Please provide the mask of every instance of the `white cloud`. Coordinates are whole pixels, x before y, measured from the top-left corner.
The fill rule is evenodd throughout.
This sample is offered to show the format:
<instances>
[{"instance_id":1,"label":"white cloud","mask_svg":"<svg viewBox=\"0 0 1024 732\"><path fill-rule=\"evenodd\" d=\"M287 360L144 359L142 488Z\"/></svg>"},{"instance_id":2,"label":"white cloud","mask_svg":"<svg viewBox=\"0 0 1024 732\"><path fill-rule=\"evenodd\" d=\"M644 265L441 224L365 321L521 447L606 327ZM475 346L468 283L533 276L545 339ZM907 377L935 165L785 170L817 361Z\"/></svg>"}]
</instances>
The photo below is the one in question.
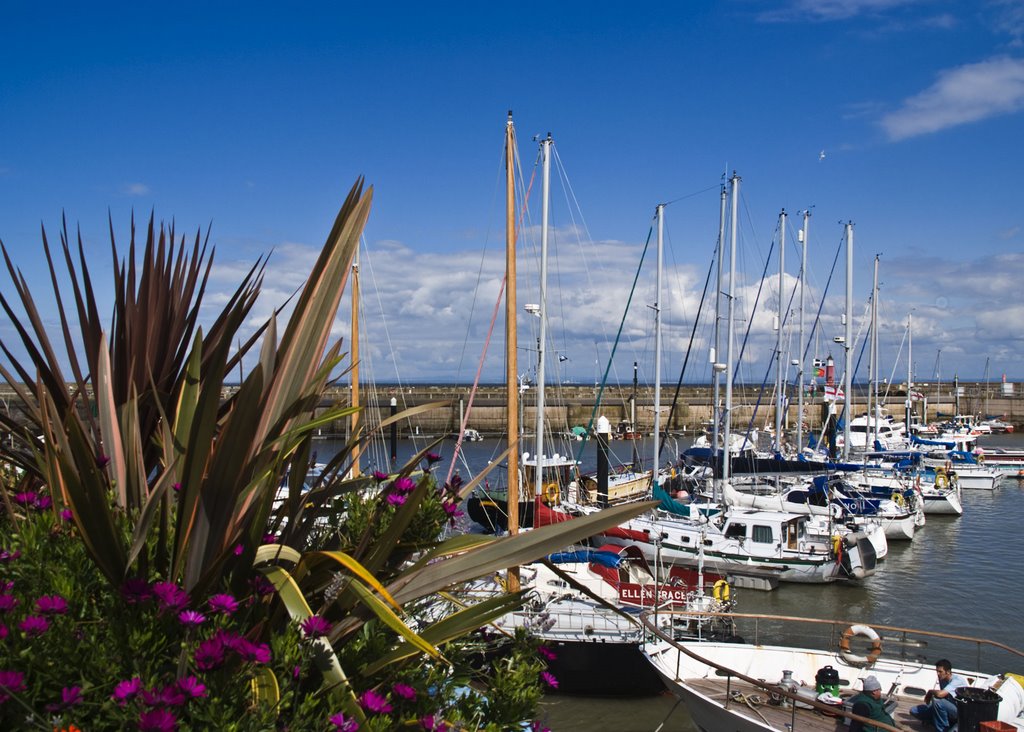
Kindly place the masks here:
<instances>
[{"instance_id":1,"label":"white cloud","mask_svg":"<svg viewBox=\"0 0 1024 732\"><path fill-rule=\"evenodd\" d=\"M897 141L1017 111L1024 106L1024 60L1005 57L967 65L944 71L931 87L905 100L899 109L884 116L880 123L890 140Z\"/></svg>"},{"instance_id":2,"label":"white cloud","mask_svg":"<svg viewBox=\"0 0 1024 732\"><path fill-rule=\"evenodd\" d=\"M1017 237L1021 233L1021 228L1019 225L1015 225L997 233L997 237L1002 240L1009 240Z\"/></svg>"},{"instance_id":3,"label":"white cloud","mask_svg":"<svg viewBox=\"0 0 1024 732\"><path fill-rule=\"evenodd\" d=\"M139 182L125 184L122 188L122 193L129 196L142 196L146 195L151 191L147 184Z\"/></svg>"},{"instance_id":4,"label":"white cloud","mask_svg":"<svg viewBox=\"0 0 1024 732\"><path fill-rule=\"evenodd\" d=\"M919 0L794 0L784 7L762 13L760 19L768 21L792 21L797 20L830 21L843 20L863 15L874 15L897 8L917 4Z\"/></svg>"}]
</instances>

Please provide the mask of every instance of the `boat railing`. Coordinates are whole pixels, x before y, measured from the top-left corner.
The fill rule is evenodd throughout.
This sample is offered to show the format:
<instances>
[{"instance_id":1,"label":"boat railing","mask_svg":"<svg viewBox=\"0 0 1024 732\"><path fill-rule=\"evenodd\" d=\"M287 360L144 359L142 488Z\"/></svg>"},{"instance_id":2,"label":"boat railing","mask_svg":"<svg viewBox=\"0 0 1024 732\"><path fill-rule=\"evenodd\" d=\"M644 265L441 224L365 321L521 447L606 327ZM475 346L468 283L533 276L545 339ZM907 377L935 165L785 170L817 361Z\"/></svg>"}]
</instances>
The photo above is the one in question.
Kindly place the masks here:
<instances>
[{"instance_id":1,"label":"boat railing","mask_svg":"<svg viewBox=\"0 0 1024 732\"><path fill-rule=\"evenodd\" d=\"M854 714L849 710L806 697L772 682L749 676L698 653L693 647L699 648L700 644L691 644L676 639L664 629L665 616L684 613L661 609L641 612L640 619L647 631L687 656L714 669L726 679L726 708L732 696L732 682L734 678L755 686L778 698L788 698L794 713L790 730L796 730L796 711L799 704L832 716L840 716L868 723L888 732L900 732L901 728L892 726ZM728 619L738 627L748 628L749 624L738 621L752 621L753 637L744 641L756 645L761 645L761 631L767 627L775 633L780 624L816 625L826 628L833 641L842 636L844 630L860 625L857 621L821 619L778 615L687 610L684 615ZM871 624L876 632L897 634L893 636L881 636L882 641L893 642L905 648L927 644L915 639L919 636L939 639L945 642L973 644L977 652L977 668L981 669L982 650L989 649L1005 653L1017 658L1024 658L1024 652L993 640L955 634L880 624ZM681 656L677 655L675 677L679 680ZM806 632L799 635L803 643L808 640Z\"/></svg>"}]
</instances>

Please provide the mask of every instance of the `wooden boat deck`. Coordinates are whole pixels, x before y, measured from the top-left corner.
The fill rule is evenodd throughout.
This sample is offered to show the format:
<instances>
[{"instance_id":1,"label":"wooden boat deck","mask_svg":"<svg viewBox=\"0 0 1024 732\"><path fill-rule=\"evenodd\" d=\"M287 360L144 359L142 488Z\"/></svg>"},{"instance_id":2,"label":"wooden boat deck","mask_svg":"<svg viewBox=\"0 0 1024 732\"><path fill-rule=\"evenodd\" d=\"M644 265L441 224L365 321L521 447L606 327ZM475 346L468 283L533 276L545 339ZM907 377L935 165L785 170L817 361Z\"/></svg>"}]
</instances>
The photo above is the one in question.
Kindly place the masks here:
<instances>
[{"instance_id":1,"label":"wooden boat deck","mask_svg":"<svg viewBox=\"0 0 1024 732\"><path fill-rule=\"evenodd\" d=\"M845 717L831 717L817 710L797 707L794 727L793 708L788 705L784 706L769 704L768 692L735 678L728 684L725 678L686 679L686 684L716 701L725 701L728 693L732 698L728 706L733 709L737 705L747 705L750 716L761 719L775 729L782 730L792 729L796 732L839 732L847 728ZM895 694L898 704L893 715L898 727L906 730L921 731L935 729L911 716L909 712L911 707L922 702L922 698ZM843 689L841 695L844 700L856 695L858 691Z\"/></svg>"}]
</instances>

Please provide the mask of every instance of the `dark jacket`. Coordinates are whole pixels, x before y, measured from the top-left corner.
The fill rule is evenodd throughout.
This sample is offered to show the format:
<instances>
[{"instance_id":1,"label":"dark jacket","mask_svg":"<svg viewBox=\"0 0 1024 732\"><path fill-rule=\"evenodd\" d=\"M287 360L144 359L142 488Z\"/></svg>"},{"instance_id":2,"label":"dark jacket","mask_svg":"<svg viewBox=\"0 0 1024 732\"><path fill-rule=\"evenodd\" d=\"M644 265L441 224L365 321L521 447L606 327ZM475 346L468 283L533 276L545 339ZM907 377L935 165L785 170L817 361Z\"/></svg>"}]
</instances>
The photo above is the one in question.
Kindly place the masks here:
<instances>
[{"instance_id":1,"label":"dark jacket","mask_svg":"<svg viewBox=\"0 0 1024 732\"><path fill-rule=\"evenodd\" d=\"M861 692L849 700L853 705L852 712L861 716L880 722L895 726L895 721L885 709L882 699L875 700L871 695ZM851 720L850 732L878 732L878 728L855 720Z\"/></svg>"}]
</instances>

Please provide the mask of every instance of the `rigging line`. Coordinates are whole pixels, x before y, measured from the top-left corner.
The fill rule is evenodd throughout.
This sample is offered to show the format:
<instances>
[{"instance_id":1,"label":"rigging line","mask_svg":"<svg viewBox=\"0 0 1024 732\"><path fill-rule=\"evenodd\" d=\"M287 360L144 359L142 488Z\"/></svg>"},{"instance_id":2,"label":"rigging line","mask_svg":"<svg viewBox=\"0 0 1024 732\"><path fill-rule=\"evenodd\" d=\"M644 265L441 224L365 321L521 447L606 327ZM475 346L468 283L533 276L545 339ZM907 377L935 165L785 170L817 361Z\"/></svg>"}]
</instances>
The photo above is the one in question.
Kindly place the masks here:
<instances>
[{"instance_id":1,"label":"rigging line","mask_svg":"<svg viewBox=\"0 0 1024 732\"><path fill-rule=\"evenodd\" d=\"M681 196L666 202L661 205L667 206L686 199L692 198L712 190L719 190L721 186L721 183L717 183L712 186L687 194Z\"/></svg>"},{"instance_id":2,"label":"rigging line","mask_svg":"<svg viewBox=\"0 0 1024 732\"><path fill-rule=\"evenodd\" d=\"M842 250L843 239L841 238L825 287L823 290L818 309L814 319L802 357L805 360L810 349L812 341L815 335L815 332L820 322L822 312L826 296L833 278L840 254Z\"/></svg>"},{"instance_id":3,"label":"rigging line","mask_svg":"<svg viewBox=\"0 0 1024 732\"><path fill-rule=\"evenodd\" d=\"M737 365L741 363L744 351L748 342L756 311L766 278L767 269L771 260L771 256L775 243L774 238L769 248L767 257L765 259L765 265L755 299L747 323L747 327L741 345L739 354L736 361ZM733 374L733 387L735 388L740 369L737 366ZM750 432L749 425L748 430L744 437L749 442ZM729 297L734 297L736 293L732 292Z\"/></svg>"},{"instance_id":4,"label":"rigging line","mask_svg":"<svg viewBox=\"0 0 1024 732\"><path fill-rule=\"evenodd\" d=\"M477 370L460 427L448 473L444 484L449 484L464 440L465 431L478 387L487 352L499 313L505 290L506 277L503 277L496 300L491 320L480 359L478 363Z\"/></svg>"},{"instance_id":5,"label":"rigging line","mask_svg":"<svg viewBox=\"0 0 1024 732\"><path fill-rule=\"evenodd\" d=\"M710 262L702 295L694 320L687 349L676 385L675 391L666 421L666 430L659 443L659 454L664 448L668 433L668 426L672 421L681 392L684 377L695 339L695 335L705 301L717 256L718 244L716 240L715 251ZM653 466L656 471L657 466Z\"/></svg>"},{"instance_id":6,"label":"rigging line","mask_svg":"<svg viewBox=\"0 0 1024 732\"><path fill-rule=\"evenodd\" d=\"M899 348L893 362L893 368L890 374L889 381L883 396L886 400L889 395L889 391L894 381L896 368L902 353L903 348L906 343L908 333L905 327L903 333ZM910 385L908 382L907 389L907 394L909 399Z\"/></svg>"},{"instance_id":7,"label":"rigging line","mask_svg":"<svg viewBox=\"0 0 1024 732\"><path fill-rule=\"evenodd\" d=\"M593 426L596 413L601 403L601 399L606 385L608 374L614 359L614 355L618 345L633 296L654 229L653 224L649 229L644 248L624 310L608 361L588 424L587 429L588 434ZM576 456L577 463L581 458L585 443L581 443Z\"/></svg>"}]
</instances>

